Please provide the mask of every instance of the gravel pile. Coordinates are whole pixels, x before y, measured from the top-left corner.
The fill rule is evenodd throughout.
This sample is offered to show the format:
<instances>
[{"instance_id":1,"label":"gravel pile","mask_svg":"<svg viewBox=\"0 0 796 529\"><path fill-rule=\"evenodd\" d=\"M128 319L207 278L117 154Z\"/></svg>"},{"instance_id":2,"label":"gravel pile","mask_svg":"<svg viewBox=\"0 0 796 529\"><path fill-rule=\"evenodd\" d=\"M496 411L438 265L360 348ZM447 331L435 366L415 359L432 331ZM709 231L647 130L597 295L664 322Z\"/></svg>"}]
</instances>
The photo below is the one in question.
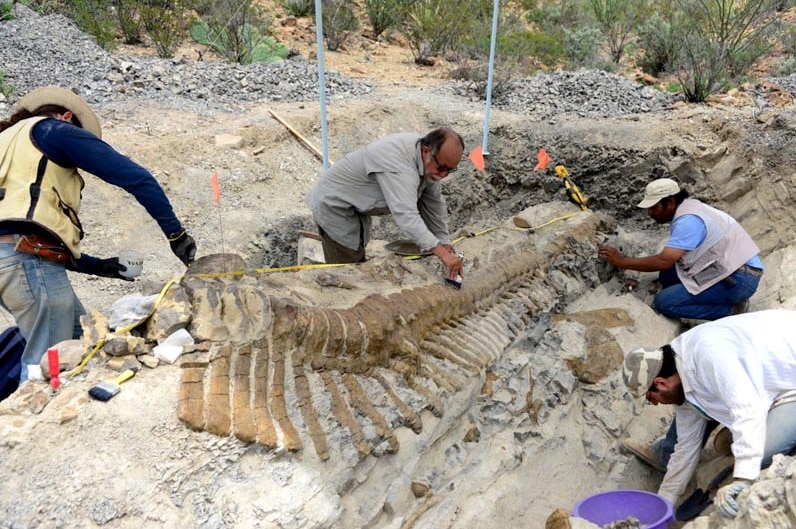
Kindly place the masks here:
<instances>
[{"instance_id":1,"label":"gravel pile","mask_svg":"<svg viewBox=\"0 0 796 529\"><path fill-rule=\"evenodd\" d=\"M661 111L670 108L676 97L618 75L599 70L580 70L537 75L529 78L513 79L493 89L492 103L495 108L528 115L541 120L548 120L566 114L592 118ZM472 98L476 89L470 84L460 82L454 88L455 93Z\"/></svg>"},{"instance_id":2,"label":"gravel pile","mask_svg":"<svg viewBox=\"0 0 796 529\"><path fill-rule=\"evenodd\" d=\"M121 98L178 103L183 108L201 108L206 106L228 108L236 103L264 101L309 101L318 99L317 64L299 58L268 64L259 63L245 66L218 61L202 62L181 58L165 59L150 57L111 55L98 46L68 19L59 15L41 16L17 3L15 20L0 24L0 71L5 73L7 83L17 87L7 103L13 104L20 97L35 87L50 84L72 87L91 104L101 105ZM327 97L356 97L373 90L368 83L347 78L329 71L326 76Z\"/></svg>"}]
</instances>

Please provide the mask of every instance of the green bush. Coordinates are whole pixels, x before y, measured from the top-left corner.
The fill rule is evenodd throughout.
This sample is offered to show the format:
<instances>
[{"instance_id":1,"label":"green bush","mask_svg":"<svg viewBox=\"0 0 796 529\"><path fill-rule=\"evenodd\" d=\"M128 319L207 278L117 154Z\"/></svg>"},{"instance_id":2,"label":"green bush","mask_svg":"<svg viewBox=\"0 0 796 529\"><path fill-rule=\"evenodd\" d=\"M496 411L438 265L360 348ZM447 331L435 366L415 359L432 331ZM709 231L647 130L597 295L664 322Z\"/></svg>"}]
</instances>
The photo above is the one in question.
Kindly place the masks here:
<instances>
[{"instance_id":1,"label":"green bush","mask_svg":"<svg viewBox=\"0 0 796 529\"><path fill-rule=\"evenodd\" d=\"M665 87L665 92L668 93L682 93L683 89L682 90L682 85L678 82L670 82L672 83L668 83Z\"/></svg>"},{"instance_id":2,"label":"green bush","mask_svg":"<svg viewBox=\"0 0 796 529\"><path fill-rule=\"evenodd\" d=\"M244 64L248 64L254 61L254 56L260 57L267 55L266 50L281 48L268 39L269 20L262 9L254 4L253 0L221 0L212 3L210 11L204 15L202 20L193 24L190 29L190 35L196 41L209 46L218 52L229 61ZM254 51L260 46L264 46L259 51ZM288 55L285 49L284 56Z\"/></svg>"},{"instance_id":3,"label":"green bush","mask_svg":"<svg viewBox=\"0 0 796 529\"><path fill-rule=\"evenodd\" d=\"M74 20L76 24L80 29L94 38L98 45L107 51L112 51L116 46L116 27L110 11L103 0L74 0L73 4L74 12Z\"/></svg>"},{"instance_id":4,"label":"green bush","mask_svg":"<svg viewBox=\"0 0 796 529\"><path fill-rule=\"evenodd\" d=\"M315 4L314 0L283 0L282 4L290 15L297 17L304 17L313 16L315 12Z\"/></svg>"},{"instance_id":5,"label":"green bush","mask_svg":"<svg viewBox=\"0 0 796 529\"><path fill-rule=\"evenodd\" d=\"M398 20L397 29L406 38L416 64L427 65L432 64L431 57L438 55L448 50L460 41L468 23L467 18L462 13L472 13L471 1L466 0L398 0Z\"/></svg>"},{"instance_id":6,"label":"green bush","mask_svg":"<svg viewBox=\"0 0 796 529\"><path fill-rule=\"evenodd\" d=\"M0 92L7 98L15 91L16 87L12 84L7 81L4 70L0 70Z\"/></svg>"},{"instance_id":7,"label":"green bush","mask_svg":"<svg viewBox=\"0 0 796 529\"><path fill-rule=\"evenodd\" d=\"M126 44L137 44L141 42L140 37L141 22L139 18L138 7L139 2L135 0L112 0L112 4L123 39Z\"/></svg>"},{"instance_id":8,"label":"green bush","mask_svg":"<svg viewBox=\"0 0 796 529\"><path fill-rule=\"evenodd\" d=\"M573 30L565 29L564 32L563 44L564 54L567 58L570 64L577 67L588 67L593 66L599 53L601 44L604 39L602 32L597 27L582 26Z\"/></svg>"},{"instance_id":9,"label":"green bush","mask_svg":"<svg viewBox=\"0 0 796 529\"><path fill-rule=\"evenodd\" d=\"M562 0L555 2L551 2L543 0L525 0L521 4L526 11L526 17L529 23L535 26L539 31L552 34L563 34L564 28L574 28L580 25L586 18L584 6L580 0Z\"/></svg>"},{"instance_id":10,"label":"green bush","mask_svg":"<svg viewBox=\"0 0 796 529\"><path fill-rule=\"evenodd\" d=\"M326 41L327 50L336 51L341 47L354 31L359 30L359 22L353 10L350 0L323 0L322 5L322 16L323 34Z\"/></svg>"},{"instance_id":11,"label":"green bush","mask_svg":"<svg viewBox=\"0 0 796 529\"><path fill-rule=\"evenodd\" d=\"M67 0L19 0L19 2L38 14L43 15L58 13L73 19L74 17L74 10L71 2Z\"/></svg>"},{"instance_id":12,"label":"green bush","mask_svg":"<svg viewBox=\"0 0 796 529\"><path fill-rule=\"evenodd\" d=\"M774 66L774 71L775 75L780 76L788 76L796 72L796 56L790 56L779 62Z\"/></svg>"},{"instance_id":13,"label":"green bush","mask_svg":"<svg viewBox=\"0 0 796 529\"><path fill-rule=\"evenodd\" d=\"M149 2L145 5L140 7L139 12L140 20L147 34L151 39L155 47L158 56L162 58L173 57L186 30L188 23L188 6L179 0L171 2Z\"/></svg>"},{"instance_id":14,"label":"green bush","mask_svg":"<svg viewBox=\"0 0 796 529\"><path fill-rule=\"evenodd\" d=\"M365 7L368 18L373 29L373 37L377 38L387 30L396 25L398 13L398 8L396 0L365 0Z\"/></svg>"},{"instance_id":15,"label":"green bush","mask_svg":"<svg viewBox=\"0 0 796 529\"><path fill-rule=\"evenodd\" d=\"M678 23L672 11L667 20L664 14L654 13L639 27L638 42L643 51L636 64L646 73L655 76L667 71L673 59L677 56L680 44L677 32Z\"/></svg>"},{"instance_id":16,"label":"green bush","mask_svg":"<svg viewBox=\"0 0 796 529\"><path fill-rule=\"evenodd\" d=\"M532 31L520 31L498 36L497 50L507 57L514 57L522 59L533 58L544 64L551 65L560 62L564 57L564 48L562 40L554 35Z\"/></svg>"},{"instance_id":17,"label":"green bush","mask_svg":"<svg viewBox=\"0 0 796 529\"><path fill-rule=\"evenodd\" d=\"M238 62L245 64L256 62L276 62L282 60L288 56L289 50L286 46L275 41L270 37L260 35L258 30L252 26L246 26L240 31L245 35L239 40L251 43L244 51ZM198 42L209 46L222 55L229 58L233 56L233 51L223 47L228 40L227 36L214 33L206 23L198 22L190 27L190 35Z\"/></svg>"},{"instance_id":18,"label":"green bush","mask_svg":"<svg viewBox=\"0 0 796 529\"><path fill-rule=\"evenodd\" d=\"M676 0L676 4L683 14L677 37L682 44L674 61L674 70L683 88L683 93L688 101L699 103L721 86L743 77L748 69L773 43L773 37L778 29L780 20L776 10L777 0L750 0L736 6L732 0L717 0L709 3L698 0Z\"/></svg>"},{"instance_id":19,"label":"green bush","mask_svg":"<svg viewBox=\"0 0 796 529\"><path fill-rule=\"evenodd\" d=\"M782 28L779 38L782 53L785 54L785 58L775 64L772 69L774 74L780 76L786 76L796 72L796 25L790 24Z\"/></svg>"},{"instance_id":20,"label":"green bush","mask_svg":"<svg viewBox=\"0 0 796 529\"><path fill-rule=\"evenodd\" d=\"M617 65L621 59L630 40L634 30L647 14L647 0L589 0L596 23L603 35L612 59Z\"/></svg>"},{"instance_id":21,"label":"green bush","mask_svg":"<svg viewBox=\"0 0 796 529\"><path fill-rule=\"evenodd\" d=\"M4 2L0 1L0 23L5 21L14 19L13 10L13 5L10 1L8 2Z\"/></svg>"}]
</instances>

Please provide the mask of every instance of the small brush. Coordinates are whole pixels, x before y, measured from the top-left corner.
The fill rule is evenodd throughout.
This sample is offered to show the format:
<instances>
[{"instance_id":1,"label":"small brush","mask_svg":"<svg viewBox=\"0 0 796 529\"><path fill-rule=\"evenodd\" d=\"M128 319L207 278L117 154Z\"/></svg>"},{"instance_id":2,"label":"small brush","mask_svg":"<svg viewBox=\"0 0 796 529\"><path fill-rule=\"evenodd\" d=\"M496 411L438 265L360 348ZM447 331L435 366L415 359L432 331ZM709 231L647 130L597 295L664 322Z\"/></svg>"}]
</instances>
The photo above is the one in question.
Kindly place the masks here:
<instances>
[{"instance_id":1,"label":"small brush","mask_svg":"<svg viewBox=\"0 0 796 529\"><path fill-rule=\"evenodd\" d=\"M120 391L120 384L134 376L138 369L128 369L113 381L103 381L90 389L88 393L93 398L100 401L108 401Z\"/></svg>"}]
</instances>

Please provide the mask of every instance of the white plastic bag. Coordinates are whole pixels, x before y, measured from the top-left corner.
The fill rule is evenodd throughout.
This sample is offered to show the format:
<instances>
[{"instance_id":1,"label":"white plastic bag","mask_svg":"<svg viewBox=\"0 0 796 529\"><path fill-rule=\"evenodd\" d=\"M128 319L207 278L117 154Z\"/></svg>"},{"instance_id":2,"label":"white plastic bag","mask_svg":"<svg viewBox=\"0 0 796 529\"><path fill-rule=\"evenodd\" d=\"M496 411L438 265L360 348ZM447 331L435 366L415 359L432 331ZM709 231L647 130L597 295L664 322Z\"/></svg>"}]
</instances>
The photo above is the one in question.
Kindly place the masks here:
<instances>
[{"instance_id":1,"label":"white plastic bag","mask_svg":"<svg viewBox=\"0 0 796 529\"><path fill-rule=\"evenodd\" d=\"M110 313L108 325L111 330L114 330L128 327L133 328L147 319L154 311L155 305L158 295L145 296L139 293L133 293L124 296L115 301L110 308Z\"/></svg>"}]
</instances>

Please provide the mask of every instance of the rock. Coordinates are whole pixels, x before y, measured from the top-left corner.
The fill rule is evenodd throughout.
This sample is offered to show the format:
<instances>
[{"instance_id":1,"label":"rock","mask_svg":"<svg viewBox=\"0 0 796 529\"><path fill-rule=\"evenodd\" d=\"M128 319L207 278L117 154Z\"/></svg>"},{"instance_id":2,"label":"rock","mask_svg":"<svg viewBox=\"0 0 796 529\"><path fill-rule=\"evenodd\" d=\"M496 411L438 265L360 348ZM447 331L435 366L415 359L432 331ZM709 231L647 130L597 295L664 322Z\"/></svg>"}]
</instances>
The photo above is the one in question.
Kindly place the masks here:
<instances>
[{"instance_id":1,"label":"rock","mask_svg":"<svg viewBox=\"0 0 796 529\"><path fill-rule=\"evenodd\" d=\"M82 340L67 340L58 343L54 347L58 350L59 372L69 371L75 368L83 359L88 352L88 347ZM50 380L50 375L48 355L45 352L39 364L43 376L46 380Z\"/></svg>"},{"instance_id":2,"label":"rock","mask_svg":"<svg viewBox=\"0 0 796 529\"><path fill-rule=\"evenodd\" d=\"M190 322L192 316L190 299L186 291L180 288L171 288L161 300L150 317L146 320L145 327L145 335L147 340L151 342L159 341L172 334L179 329L186 328Z\"/></svg>"},{"instance_id":3,"label":"rock","mask_svg":"<svg viewBox=\"0 0 796 529\"><path fill-rule=\"evenodd\" d=\"M215 143L216 147L220 148L239 149L243 147L244 143L244 139L240 136L225 134L221 135L217 135L215 138Z\"/></svg>"},{"instance_id":4,"label":"rock","mask_svg":"<svg viewBox=\"0 0 796 529\"><path fill-rule=\"evenodd\" d=\"M420 498L428 496L430 493L430 488L428 484L413 481L411 484L411 491L415 498Z\"/></svg>"}]
</instances>

